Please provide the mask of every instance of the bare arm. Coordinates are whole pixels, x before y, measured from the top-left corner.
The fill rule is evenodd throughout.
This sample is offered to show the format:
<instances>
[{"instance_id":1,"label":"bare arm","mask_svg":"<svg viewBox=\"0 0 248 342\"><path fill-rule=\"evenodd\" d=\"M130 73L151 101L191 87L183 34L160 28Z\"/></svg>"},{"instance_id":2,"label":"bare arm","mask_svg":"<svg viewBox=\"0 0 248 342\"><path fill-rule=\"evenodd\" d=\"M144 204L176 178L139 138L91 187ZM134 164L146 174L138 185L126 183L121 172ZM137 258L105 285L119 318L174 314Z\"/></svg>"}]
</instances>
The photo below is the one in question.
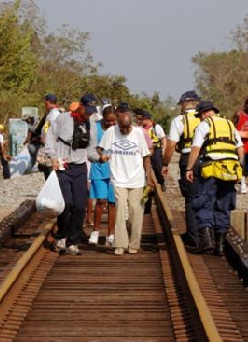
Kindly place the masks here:
<instances>
[{"instance_id":1,"label":"bare arm","mask_svg":"<svg viewBox=\"0 0 248 342\"><path fill-rule=\"evenodd\" d=\"M170 141L172 140L168 139L166 145L166 146L163 157L163 162L166 166L167 165L170 163L171 159L172 156L175 150L176 146L177 143L174 141Z\"/></svg>"},{"instance_id":2,"label":"bare arm","mask_svg":"<svg viewBox=\"0 0 248 342\"><path fill-rule=\"evenodd\" d=\"M167 138L165 137L164 136L161 140L161 146L163 155L164 155L167 143Z\"/></svg>"},{"instance_id":3,"label":"bare arm","mask_svg":"<svg viewBox=\"0 0 248 342\"><path fill-rule=\"evenodd\" d=\"M242 145L241 147L237 148L237 151L236 149L239 158L240 164L243 165L244 157L244 149Z\"/></svg>"},{"instance_id":4,"label":"bare arm","mask_svg":"<svg viewBox=\"0 0 248 342\"><path fill-rule=\"evenodd\" d=\"M190 153L186 170L186 179L191 182L193 182L193 167L195 163L199 156L200 149L201 148L197 146L193 146Z\"/></svg>"},{"instance_id":5,"label":"bare arm","mask_svg":"<svg viewBox=\"0 0 248 342\"><path fill-rule=\"evenodd\" d=\"M172 141L168 139L167 138L165 149L163 149L163 164L162 170L161 172L164 177L168 174L168 164L170 163L171 159L172 156L175 150L176 146L176 142Z\"/></svg>"},{"instance_id":6,"label":"bare arm","mask_svg":"<svg viewBox=\"0 0 248 342\"><path fill-rule=\"evenodd\" d=\"M143 166L146 174L147 184L148 185L152 187L153 189L154 185L154 184L152 180L152 176L151 169L152 171L150 157L149 155L144 157L143 158Z\"/></svg>"},{"instance_id":7,"label":"bare arm","mask_svg":"<svg viewBox=\"0 0 248 342\"><path fill-rule=\"evenodd\" d=\"M23 145L24 145L30 142L31 140L32 134L30 130L29 130L26 138L23 143Z\"/></svg>"}]
</instances>

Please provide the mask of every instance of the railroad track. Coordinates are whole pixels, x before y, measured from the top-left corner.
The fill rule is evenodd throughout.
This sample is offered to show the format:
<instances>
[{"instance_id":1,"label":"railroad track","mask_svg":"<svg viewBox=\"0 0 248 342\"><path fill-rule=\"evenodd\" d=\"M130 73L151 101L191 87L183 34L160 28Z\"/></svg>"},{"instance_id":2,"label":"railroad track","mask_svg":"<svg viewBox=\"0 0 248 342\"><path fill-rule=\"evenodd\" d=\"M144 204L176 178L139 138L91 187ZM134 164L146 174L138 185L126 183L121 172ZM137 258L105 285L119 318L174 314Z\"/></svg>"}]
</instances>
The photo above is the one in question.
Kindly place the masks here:
<instances>
[{"instance_id":1,"label":"railroad track","mask_svg":"<svg viewBox=\"0 0 248 342\"><path fill-rule=\"evenodd\" d=\"M13 258L3 266L0 294L0 341L63 341L138 341L215 341L248 341L248 305L247 292L243 282L238 276L238 272L243 278L246 271L244 264L240 262L245 249L242 245L242 254L238 253L239 248L229 245L227 258L210 255L195 255L186 253L179 234L185 230L183 212L169 206L176 197L164 196L159 189L151 213L145 215L141 252L135 255L116 256L111 248L105 247L103 235L100 246L93 248L84 243L80 246L83 252L81 256L60 255L45 248L49 231L54 227L54 221L43 220L39 213L33 212L13 232L13 226L11 239L20 238L22 232L22 243L30 248L25 252L20 247ZM6 238L0 253L9 252L17 243ZM228 262L228 258L237 263L243 265L243 273L234 269ZM234 242L238 240L233 230L228 239ZM105 218L102 225L102 236L107 229ZM25 225L29 230L29 234L24 230Z\"/></svg>"}]
</instances>

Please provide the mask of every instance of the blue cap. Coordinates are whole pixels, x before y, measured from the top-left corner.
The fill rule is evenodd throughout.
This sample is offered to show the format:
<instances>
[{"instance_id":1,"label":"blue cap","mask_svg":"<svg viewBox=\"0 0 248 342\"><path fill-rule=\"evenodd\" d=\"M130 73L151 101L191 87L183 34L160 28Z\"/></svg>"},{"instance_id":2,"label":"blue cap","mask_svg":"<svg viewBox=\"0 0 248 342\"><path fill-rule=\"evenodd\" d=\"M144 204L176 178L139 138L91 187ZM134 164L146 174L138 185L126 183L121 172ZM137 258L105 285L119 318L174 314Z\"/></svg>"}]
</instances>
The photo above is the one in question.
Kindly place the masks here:
<instances>
[{"instance_id":1,"label":"blue cap","mask_svg":"<svg viewBox=\"0 0 248 342\"><path fill-rule=\"evenodd\" d=\"M199 101L200 99L200 98L194 90L190 90L192 91L188 91L182 94L179 100L178 104L180 104L185 101Z\"/></svg>"},{"instance_id":2,"label":"blue cap","mask_svg":"<svg viewBox=\"0 0 248 342\"><path fill-rule=\"evenodd\" d=\"M151 119L152 117L152 116L148 111L144 111L143 116L144 119Z\"/></svg>"},{"instance_id":3,"label":"blue cap","mask_svg":"<svg viewBox=\"0 0 248 342\"><path fill-rule=\"evenodd\" d=\"M57 102L57 98L54 94L50 93L51 94L47 94L44 99L45 99L45 101L53 102L56 103Z\"/></svg>"},{"instance_id":4,"label":"blue cap","mask_svg":"<svg viewBox=\"0 0 248 342\"><path fill-rule=\"evenodd\" d=\"M120 107L125 110L128 111L130 110L129 106L127 102L120 102L118 107Z\"/></svg>"},{"instance_id":5,"label":"blue cap","mask_svg":"<svg viewBox=\"0 0 248 342\"><path fill-rule=\"evenodd\" d=\"M89 114L97 113L97 109L96 104L97 106L97 101L96 97L92 94L85 94L85 95L81 97L80 101L81 103L85 108L85 111L88 115Z\"/></svg>"},{"instance_id":6,"label":"blue cap","mask_svg":"<svg viewBox=\"0 0 248 342\"><path fill-rule=\"evenodd\" d=\"M200 101L198 106L196 107L196 111L197 111L195 115L196 116L200 116L201 114L201 113L211 110L213 110L216 114L219 113L219 109L215 107L212 101Z\"/></svg>"}]
</instances>

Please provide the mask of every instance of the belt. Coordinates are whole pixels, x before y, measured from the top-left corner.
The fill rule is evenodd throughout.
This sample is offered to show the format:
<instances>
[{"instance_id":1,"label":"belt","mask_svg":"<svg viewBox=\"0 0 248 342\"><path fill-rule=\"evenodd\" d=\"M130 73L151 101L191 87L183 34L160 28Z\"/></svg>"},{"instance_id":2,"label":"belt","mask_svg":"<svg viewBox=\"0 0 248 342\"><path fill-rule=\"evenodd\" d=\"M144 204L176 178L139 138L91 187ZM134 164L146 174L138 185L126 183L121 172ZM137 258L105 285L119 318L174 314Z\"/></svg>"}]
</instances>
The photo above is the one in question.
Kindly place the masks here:
<instances>
[{"instance_id":1,"label":"belt","mask_svg":"<svg viewBox=\"0 0 248 342\"><path fill-rule=\"evenodd\" d=\"M68 163L68 166L79 167L81 167L86 164L85 162L80 164L72 163Z\"/></svg>"}]
</instances>

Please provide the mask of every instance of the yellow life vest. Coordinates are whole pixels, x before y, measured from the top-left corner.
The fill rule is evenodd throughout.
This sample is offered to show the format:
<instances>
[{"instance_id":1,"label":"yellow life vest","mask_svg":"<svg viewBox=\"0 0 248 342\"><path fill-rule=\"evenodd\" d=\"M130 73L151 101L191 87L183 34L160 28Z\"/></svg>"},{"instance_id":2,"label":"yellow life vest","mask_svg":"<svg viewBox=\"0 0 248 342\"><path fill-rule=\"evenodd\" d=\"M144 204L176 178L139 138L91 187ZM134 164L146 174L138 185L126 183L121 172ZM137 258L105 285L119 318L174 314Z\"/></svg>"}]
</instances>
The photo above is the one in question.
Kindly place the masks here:
<instances>
[{"instance_id":1,"label":"yellow life vest","mask_svg":"<svg viewBox=\"0 0 248 342\"><path fill-rule=\"evenodd\" d=\"M191 147L195 129L199 124L200 123L200 119L199 118L195 116L196 111L191 111L181 115L182 117L182 121L184 125L184 130L183 135L182 135L178 144L177 149L178 151L182 151L185 148L189 148Z\"/></svg>"},{"instance_id":2,"label":"yellow life vest","mask_svg":"<svg viewBox=\"0 0 248 342\"><path fill-rule=\"evenodd\" d=\"M242 169L240 164L238 160L238 156L236 153L235 137L234 132L235 129L233 124L230 120L217 116L216 116L205 119L205 121L210 125L210 131L208 135L207 139L202 146L201 153L203 157L203 161L201 165L201 176L204 178L214 177L221 180L226 181L237 181L241 179L242 175Z\"/></svg>"},{"instance_id":3,"label":"yellow life vest","mask_svg":"<svg viewBox=\"0 0 248 342\"><path fill-rule=\"evenodd\" d=\"M156 124L152 124L154 125L148 129L147 132L150 137L152 141L153 145L154 148L158 148L161 147L160 139L158 137L156 133L156 132L155 128Z\"/></svg>"},{"instance_id":4,"label":"yellow life vest","mask_svg":"<svg viewBox=\"0 0 248 342\"><path fill-rule=\"evenodd\" d=\"M214 157L211 159L238 159L236 152L235 136L234 133L235 128L233 124L230 120L217 116L209 117L204 120L210 125L210 130L207 138L203 145L201 150L201 154L205 157Z\"/></svg>"}]
</instances>

